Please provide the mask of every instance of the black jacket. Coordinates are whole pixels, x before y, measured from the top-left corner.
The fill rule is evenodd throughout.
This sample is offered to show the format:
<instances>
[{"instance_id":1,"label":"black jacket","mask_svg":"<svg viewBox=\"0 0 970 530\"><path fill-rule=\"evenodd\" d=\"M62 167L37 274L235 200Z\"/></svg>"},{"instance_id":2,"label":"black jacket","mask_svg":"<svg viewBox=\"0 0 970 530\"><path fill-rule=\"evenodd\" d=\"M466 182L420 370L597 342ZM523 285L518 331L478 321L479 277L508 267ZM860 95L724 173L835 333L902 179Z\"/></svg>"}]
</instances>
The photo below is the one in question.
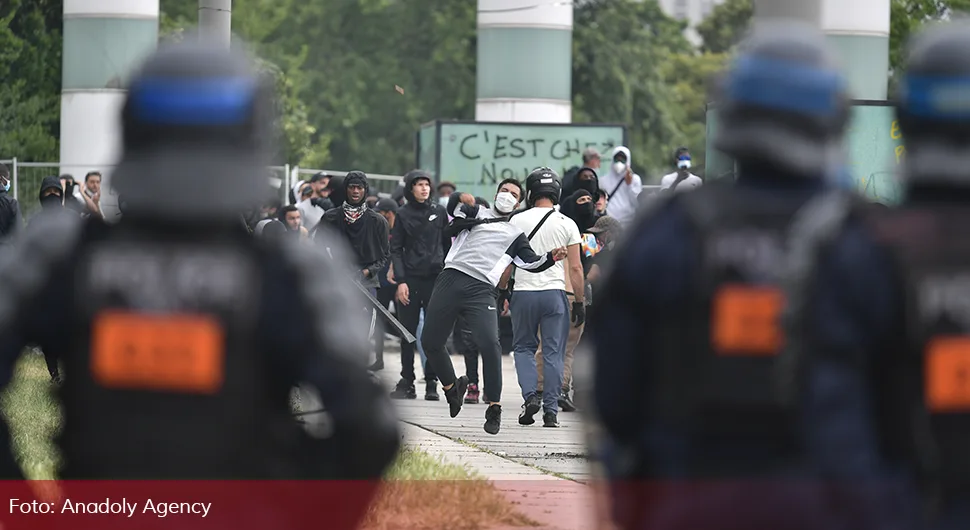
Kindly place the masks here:
<instances>
[{"instance_id":1,"label":"black jacket","mask_svg":"<svg viewBox=\"0 0 970 530\"><path fill-rule=\"evenodd\" d=\"M445 208L436 203L432 195L422 203L416 202L412 192L414 182L420 178L426 178L431 184L430 177L424 174L413 172L406 175L405 188L405 196L408 202L404 207L398 209L396 220L392 232L390 252L394 271L394 279L398 284L407 282L409 278L432 278L441 272L451 239L444 235L444 230L448 224L448 217Z\"/></svg>"},{"instance_id":2,"label":"black jacket","mask_svg":"<svg viewBox=\"0 0 970 530\"><path fill-rule=\"evenodd\" d=\"M354 254L348 261L355 262L359 270L369 270L369 276L361 281L362 285L375 288L379 286L379 275L390 256L389 243L389 230L387 221L383 216L371 209L365 209L361 218L351 225L346 222L343 208L335 207L325 213L319 224L324 226L336 233L344 236L346 242Z\"/></svg>"},{"instance_id":3,"label":"black jacket","mask_svg":"<svg viewBox=\"0 0 970 530\"><path fill-rule=\"evenodd\" d=\"M9 196L6 191L0 191L0 244L4 240L12 236L20 226L22 222L19 205L17 200Z\"/></svg>"}]
</instances>

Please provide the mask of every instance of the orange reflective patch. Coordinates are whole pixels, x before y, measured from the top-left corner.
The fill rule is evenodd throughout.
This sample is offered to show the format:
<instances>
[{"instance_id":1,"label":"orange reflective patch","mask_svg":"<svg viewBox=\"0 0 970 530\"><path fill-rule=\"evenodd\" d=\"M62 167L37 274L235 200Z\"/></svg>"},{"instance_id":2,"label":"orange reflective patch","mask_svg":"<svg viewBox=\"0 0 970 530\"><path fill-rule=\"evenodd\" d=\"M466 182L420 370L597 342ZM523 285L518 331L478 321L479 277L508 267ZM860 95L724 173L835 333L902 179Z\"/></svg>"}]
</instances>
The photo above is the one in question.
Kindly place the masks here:
<instances>
[{"instance_id":1,"label":"orange reflective patch","mask_svg":"<svg viewBox=\"0 0 970 530\"><path fill-rule=\"evenodd\" d=\"M184 393L210 394L220 390L224 376L224 332L218 320L208 315L154 315L112 311L102 313L96 317L92 332L91 357L91 370L96 381L106 387L139 390L170 391Z\"/></svg>"},{"instance_id":2,"label":"orange reflective patch","mask_svg":"<svg viewBox=\"0 0 970 530\"><path fill-rule=\"evenodd\" d=\"M782 345L782 334L779 320L783 302L783 294L779 289L770 287L738 286L725 286L720 288L713 299L711 329L711 338L714 351L719 355L767 356L777 355Z\"/></svg>"},{"instance_id":3,"label":"orange reflective patch","mask_svg":"<svg viewBox=\"0 0 970 530\"><path fill-rule=\"evenodd\" d=\"M924 376L925 402L928 410L935 412L953 412L970 410L970 337L941 337L930 340L924 355Z\"/></svg>"}]
</instances>

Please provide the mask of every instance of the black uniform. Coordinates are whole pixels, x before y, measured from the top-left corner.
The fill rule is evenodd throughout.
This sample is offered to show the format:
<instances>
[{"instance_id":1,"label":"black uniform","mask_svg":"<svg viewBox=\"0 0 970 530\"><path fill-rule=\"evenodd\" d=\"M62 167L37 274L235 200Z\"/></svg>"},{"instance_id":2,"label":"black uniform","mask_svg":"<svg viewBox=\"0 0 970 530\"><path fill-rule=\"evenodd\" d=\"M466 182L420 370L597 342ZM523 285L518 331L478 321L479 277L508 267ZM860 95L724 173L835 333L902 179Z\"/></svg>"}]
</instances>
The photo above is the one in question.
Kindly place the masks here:
<instances>
[{"instance_id":1,"label":"black uniform","mask_svg":"<svg viewBox=\"0 0 970 530\"><path fill-rule=\"evenodd\" d=\"M451 240L443 235L449 221L445 208L436 203L432 195L423 202L417 202L413 194L413 186L417 180L422 179L433 185L430 175L420 171L413 171L406 175L404 191L407 203L398 209L391 239L391 253L395 280L398 285L407 284L409 291L409 305L398 304L398 314L403 325L416 337L421 309L427 309L437 276L443 269L445 256ZM400 386L410 387L415 380L414 365L415 345L402 341L401 345L402 367ZM426 381L430 384L437 379L429 362L425 368Z\"/></svg>"},{"instance_id":2,"label":"black uniform","mask_svg":"<svg viewBox=\"0 0 970 530\"><path fill-rule=\"evenodd\" d=\"M396 420L381 387L366 370L368 346L361 321L344 308L364 305L359 293L347 285L352 267L291 240L254 240L238 223L238 212L257 198L266 164L271 89L256 79L250 60L233 52L186 43L158 51L134 78L122 116L126 151L114 174L114 184L127 202L123 219L113 226L60 211L36 218L16 247L17 257L0 274L0 364L0 383L8 384L21 349L30 341L60 353L69 375L59 392L65 419L57 442L63 457L62 479L379 479L400 445ZM232 528L257 515L276 514L278 528L318 527L320 522L294 521L271 491L251 489L217 515ZM290 390L299 384L311 386L320 396L332 423L330 435L320 438L309 435L291 414ZM375 489L371 487L357 498L360 505L342 505L333 513L317 515L344 525L358 523ZM173 183L161 175L171 175L185 195L163 192ZM19 475L9 458L1 471L5 478ZM184 167L197 167L191 178L177 175ZM101 529L115 521L98 519Z\"/></svg>"}]
</instances>

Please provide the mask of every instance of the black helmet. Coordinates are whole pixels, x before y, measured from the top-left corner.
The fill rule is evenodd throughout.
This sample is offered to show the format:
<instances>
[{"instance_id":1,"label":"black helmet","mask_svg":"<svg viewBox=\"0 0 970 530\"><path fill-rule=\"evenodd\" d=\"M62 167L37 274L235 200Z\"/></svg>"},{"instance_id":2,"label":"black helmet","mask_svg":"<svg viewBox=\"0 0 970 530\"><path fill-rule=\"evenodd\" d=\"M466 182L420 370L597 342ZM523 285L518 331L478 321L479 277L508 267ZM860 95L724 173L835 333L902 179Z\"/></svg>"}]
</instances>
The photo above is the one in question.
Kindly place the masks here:
<instances>
[{"instance_id":1,"label":"black helmet","mask_svg":"<svg viewBox=\"0 0 970 530\"><path fill-rule=\"evenodd\" d=\"M742 164L751 163L773 167L790 174L823 177L830 167L833 147L839 144L848 120L850 101L847 81L839 69L822 32L809 24L791 20L759 21L752 32L740 46L738 55L722 79L719 88L719 127L715 134L715 148L729 155Z\"/></svg>"},{"instance_id":2,"label":"black helmet","mask_svg":"<svg viewBox=\"0 0 970 530\"><path fill-rule=\"evenodd\" d=\"M904 139L906 151L903 160L905 178L912 183L924 182L965 185L970 184L970 54L970 23L960 22L935 25L914 37L909 46L903 75L895 97L900 129Z\"/></svg>"},{"instance_id":3,"label":"black helmet","mask_svg":"<svg viewBox=\"0 0 970 530\"><path fill-rule=\"evenodd\" d=\"M272 88L267 79L257 73L254 61L246 54L209 45L194 40L165 45L147 59L132 79L122 111L123 155L113 175L113 188L126 199L126 214L172 220L217 218L233 221L245 209L262 201L266 183L266 171L272 151L273 103Z\"/></svg>"},{"instance_id":4,"label":"black helmet","mask_svg":"<svg viewBox=\"0 0 970 530\"><path fill-rule=\"evenodd\" d=\"M532 207L538 198L545 197L551 200L554 204L558 204L562 190L562 184L559 175L553 170L547 167L541 167L532 171L526 179L526 201L528 206Z\"/></svg>"}]
</instances>

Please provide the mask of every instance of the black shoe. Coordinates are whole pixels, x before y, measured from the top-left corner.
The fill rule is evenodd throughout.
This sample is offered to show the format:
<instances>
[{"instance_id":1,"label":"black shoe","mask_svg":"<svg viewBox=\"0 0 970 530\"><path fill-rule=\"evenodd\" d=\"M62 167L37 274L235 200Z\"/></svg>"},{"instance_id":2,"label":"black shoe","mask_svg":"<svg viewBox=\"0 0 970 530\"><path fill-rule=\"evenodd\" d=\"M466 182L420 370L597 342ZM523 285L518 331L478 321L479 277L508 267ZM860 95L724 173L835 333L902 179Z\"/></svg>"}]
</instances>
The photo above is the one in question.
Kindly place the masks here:
<instances>
[{"instance_id":1,"label":"black shoe","mask_svg":"<svg viewBox=\"0 0 970 530\"><path fill-rule=\"evenodd\" d=\"M502 410L500 405L496 404L491 404L486 410L485 416L486 420L484 424L484 428L485 432L494 435L499 432L501 424L501 416Z\"/></svg>"},{"instance_id":2,"label":"black shoe","mask_svg":"<svg viewBox=\"0 0 970 530\"><path fill-rule=\"evenodd\" d=\"M427 381L426 386L425 400L430 401L439 401L440 397L437 391L437 386L435 381Z\"/></svg>"},{"instance_id":3,"label":"black shoe","mask_svg":"<svg viewBox=\"0 0 970 530\"><path fill-rule=\"evenodd\" d=\"M451 388L445 391L445 396L450 408L450 416L453 418L457 416L460 412L468 385L468 380L467 376L460 376Z\"/></svg>"},{"instance_id":4,"label":"black shoe","mask_svg":"<svg viewBox=\"0 0 970 530\"><path fill-rule=\"evenodd\" d=\"M375 372L383 370L384 366L383 360L378 360L368 367L368 371Z\"/></svg>"},{"instance_id":5,"label":"black shoe","mask_svg":"<svg viewBox=\"0 0 970 530\"><path fill-rule=\"evenodd\" d=\"M543 427L556 428L560 426L558 422L557 415L555 412L546 412L543 416Z\"/></svg>"},{"instance_id":6,"label":"black shoe","mask_svg":"<svg viewBox=\"0 0 970 530\"><path fill-rule=\"evenodd\" d=\"M403 379L397 383L395 390L391 392L390 397L393 399L416 399L416 391L414 383Z\"/></svg>"},{"instance_id":7,"label":"black shoe","mask_svg":"<svg viewBox=\"0 0 970 530\"><path fill-rule=\"evenodd\" d=\"M569 396L568 391L563 391L561 395L558 400L558 404L560 409L564 412L575 412L577 409L575 405L571 400Z\"/></svg>"},{"instance_id":8,"label":"black shoe","mask_svg":"<svg viewBox=\"0 0 970 530\"><path fill-rule=\"evenodd\" d=\"M541 408L541 400L537 394L532 394L527 398L522 406L522 411L519 416L518 421L520 425L531 425L535 423L534 415L538 413Z\"/></svg>"}]
</instances>

